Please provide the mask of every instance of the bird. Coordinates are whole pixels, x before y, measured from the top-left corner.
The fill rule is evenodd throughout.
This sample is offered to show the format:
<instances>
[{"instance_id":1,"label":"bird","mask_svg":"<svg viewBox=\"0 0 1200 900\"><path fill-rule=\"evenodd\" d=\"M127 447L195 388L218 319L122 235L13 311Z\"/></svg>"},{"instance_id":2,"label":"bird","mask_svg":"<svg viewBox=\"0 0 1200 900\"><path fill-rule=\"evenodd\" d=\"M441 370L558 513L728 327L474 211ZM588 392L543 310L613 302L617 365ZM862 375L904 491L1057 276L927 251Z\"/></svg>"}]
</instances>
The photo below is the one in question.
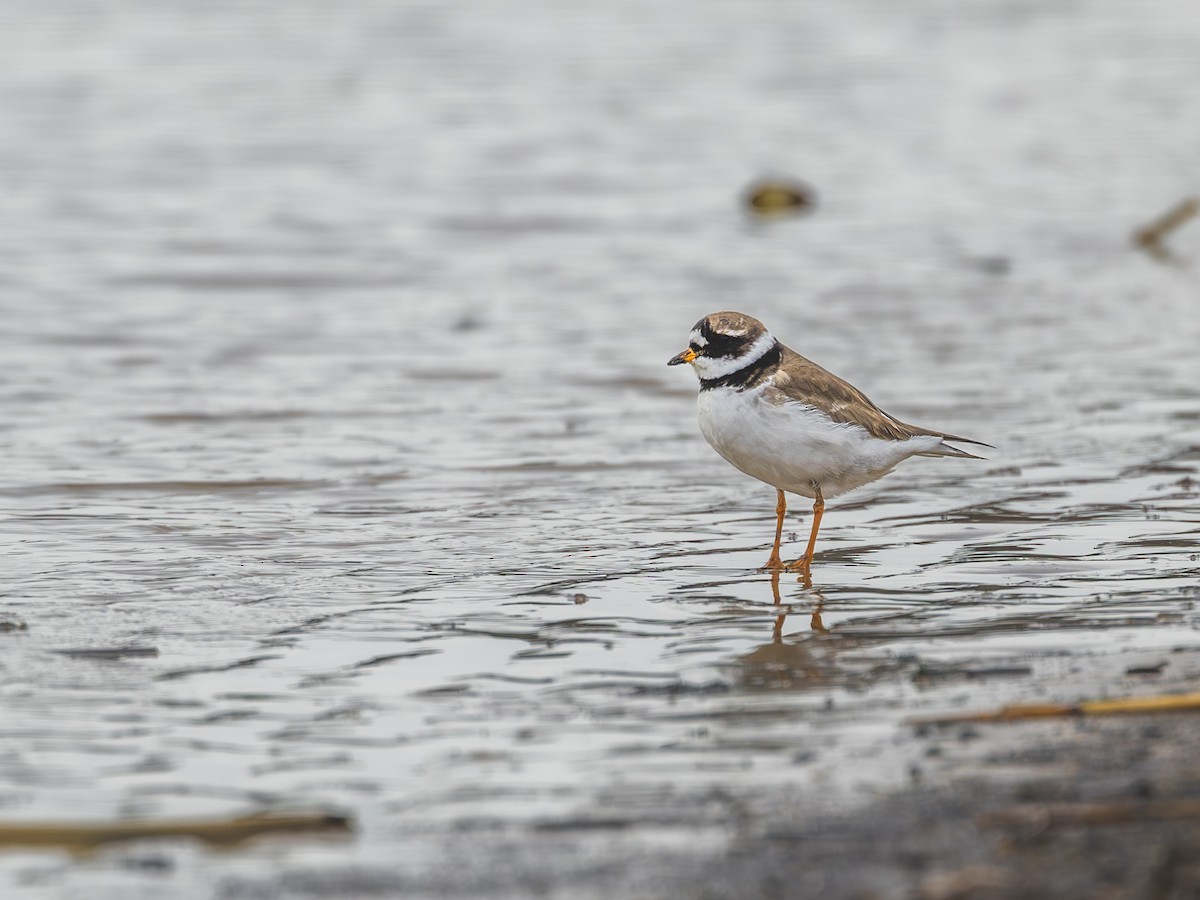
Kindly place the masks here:
<instances>
[{"instance_id":1,"label":"bird","mask_svg":"<svg viewBox=\"0 0 1200 900\"><path fill-rule=\"evenodd\" d=\"M983 442L905 423L881 410L862 391L781 343L759 320L742 312L722 311L705 316L692 327L688 347L667 361L668 367L689 363L699 378L698 421L704 438L718 454L740 471L777 489L776 526L772 552L762 570L799 572L808 579L826 501L879 479L904 460L914 456L984 459L951 444L993 447ZM786 507L786 492L813 499L813 519L806 551L799 559L784 562L779 552Z\"/></svg>"}]
</instances>

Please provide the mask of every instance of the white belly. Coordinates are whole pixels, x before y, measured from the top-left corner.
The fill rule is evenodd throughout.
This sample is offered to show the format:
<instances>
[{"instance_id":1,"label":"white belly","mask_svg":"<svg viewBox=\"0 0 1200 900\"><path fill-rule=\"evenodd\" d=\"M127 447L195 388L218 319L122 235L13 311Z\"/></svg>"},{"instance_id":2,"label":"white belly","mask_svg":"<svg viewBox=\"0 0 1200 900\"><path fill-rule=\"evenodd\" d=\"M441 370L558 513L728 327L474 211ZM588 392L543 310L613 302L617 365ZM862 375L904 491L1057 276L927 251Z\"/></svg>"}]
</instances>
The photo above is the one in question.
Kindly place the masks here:
<instances>
[{"instance_id":1,"label":"white belly","mask_svg":"<svg viewBox=\"0 0 1200 900\"><path fill-rule=\"evenodd\" d=\"M779 489L812 498L817 484L827 499L879 479L903 459L939 445L941 438L920 436L902 442L874 438L862 426L835 422L821 410L798 403L773 404L762 399L763 387L740 392L728 387L701 391L698 400L699 422L703 435L716 452L741 471Z\"/></svg>"}]
</instances>

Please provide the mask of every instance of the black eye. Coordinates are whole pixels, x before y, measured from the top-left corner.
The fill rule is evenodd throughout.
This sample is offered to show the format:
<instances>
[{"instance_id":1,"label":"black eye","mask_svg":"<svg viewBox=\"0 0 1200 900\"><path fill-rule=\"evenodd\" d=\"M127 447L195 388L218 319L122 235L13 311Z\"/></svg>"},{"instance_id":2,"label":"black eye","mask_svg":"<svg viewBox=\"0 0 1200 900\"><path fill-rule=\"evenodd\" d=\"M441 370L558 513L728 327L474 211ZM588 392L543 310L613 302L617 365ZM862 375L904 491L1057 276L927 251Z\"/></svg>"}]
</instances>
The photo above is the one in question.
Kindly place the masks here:
<instances>
[{"instance_id":1,"label":"black eye","mask_svg":"<svg viewBox=\"0 0 1200 900\"><path fill-rule=\"evenodd\" d=\"M690 342L689 345L689 349L696 353L697 355L701 355L702 348L694 342Z\"/></svg>"},{"instance_id":2,"label":"black eye","mask_svg":"<svg viewBox=\"0 0 1200 900\"><path fill-rule=\"evenodd\" d=\"M745 342L745 338L737 335L732 335L716 332L710 336L706 349L706 355L713 358L724 358L734 356Z\"/></svg>"}]
</instances>

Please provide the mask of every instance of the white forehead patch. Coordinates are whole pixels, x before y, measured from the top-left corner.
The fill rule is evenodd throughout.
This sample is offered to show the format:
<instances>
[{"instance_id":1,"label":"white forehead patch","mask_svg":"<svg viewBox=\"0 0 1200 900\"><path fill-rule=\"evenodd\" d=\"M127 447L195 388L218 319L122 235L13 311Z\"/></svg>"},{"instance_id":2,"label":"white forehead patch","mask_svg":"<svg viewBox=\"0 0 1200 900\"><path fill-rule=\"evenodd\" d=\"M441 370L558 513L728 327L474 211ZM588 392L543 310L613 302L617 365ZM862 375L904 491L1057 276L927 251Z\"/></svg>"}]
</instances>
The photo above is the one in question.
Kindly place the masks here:
<instances>
[{"instance_id":1,"label":"white forehead patch","mask_svg":"<svg viewBox=\"0 0 1200 900\"><path fill-rule=\"evenodd\" d=\"M707 346L708 342L699 329L696 329L691 332L690 338L690 342L702 348Z\"/></svg>"}]
</instances>

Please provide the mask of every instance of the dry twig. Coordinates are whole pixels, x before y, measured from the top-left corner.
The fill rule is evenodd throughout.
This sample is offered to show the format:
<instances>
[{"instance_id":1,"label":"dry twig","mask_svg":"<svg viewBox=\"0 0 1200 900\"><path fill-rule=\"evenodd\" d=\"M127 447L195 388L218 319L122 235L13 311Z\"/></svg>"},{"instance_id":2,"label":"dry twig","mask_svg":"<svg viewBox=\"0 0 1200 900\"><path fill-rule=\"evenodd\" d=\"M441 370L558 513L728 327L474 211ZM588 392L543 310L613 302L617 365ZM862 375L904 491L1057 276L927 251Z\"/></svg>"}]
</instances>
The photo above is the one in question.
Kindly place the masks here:
<instances>
[{"instance_id":1,"label":"dry twig","mask_svg":"<svg viewBox=\"0 0 1200 900\"><path fill-rule=\"evenodd\" d=\"M353 825L347 816L319 812L315 813L267 813L222 820L179 819L175 820L83 823L37 822L0 824L0 846L55 847L77 850L88 850L103 844L129 840L191 837L212 845L233 845L261 835L309 832L349 832Z\"/></svg>"},{"instance_id":2,"label":"dry twig","mask_svg":"<svg viewBox=\"0 0 1200 900\"><path fill-rule=\"evenodd\" d=\"M1200 710L1200 693L1182 694L1089 701L1085 701L1074 704L1027 704L1010 705L991 711L913 719L909 723L920 725L997 722L1039 718L1110 715L1140 714Z\"/></svg>"},{"instance_id":3,"label":"dry twig","mask_svg":"<svg viewBox=\"0 0 1200 900\"><path fill-rule=\"evenodd\" d=\"M1168 251L1163 245L1163 240L1172 232L1176 230L1200 213L1200 198L1188 197L1176 204L1160 216L1135 231L1133 237L1136 244L1156 256L1162 257L1168 255Z\"/></svg>"}]
</instances>

